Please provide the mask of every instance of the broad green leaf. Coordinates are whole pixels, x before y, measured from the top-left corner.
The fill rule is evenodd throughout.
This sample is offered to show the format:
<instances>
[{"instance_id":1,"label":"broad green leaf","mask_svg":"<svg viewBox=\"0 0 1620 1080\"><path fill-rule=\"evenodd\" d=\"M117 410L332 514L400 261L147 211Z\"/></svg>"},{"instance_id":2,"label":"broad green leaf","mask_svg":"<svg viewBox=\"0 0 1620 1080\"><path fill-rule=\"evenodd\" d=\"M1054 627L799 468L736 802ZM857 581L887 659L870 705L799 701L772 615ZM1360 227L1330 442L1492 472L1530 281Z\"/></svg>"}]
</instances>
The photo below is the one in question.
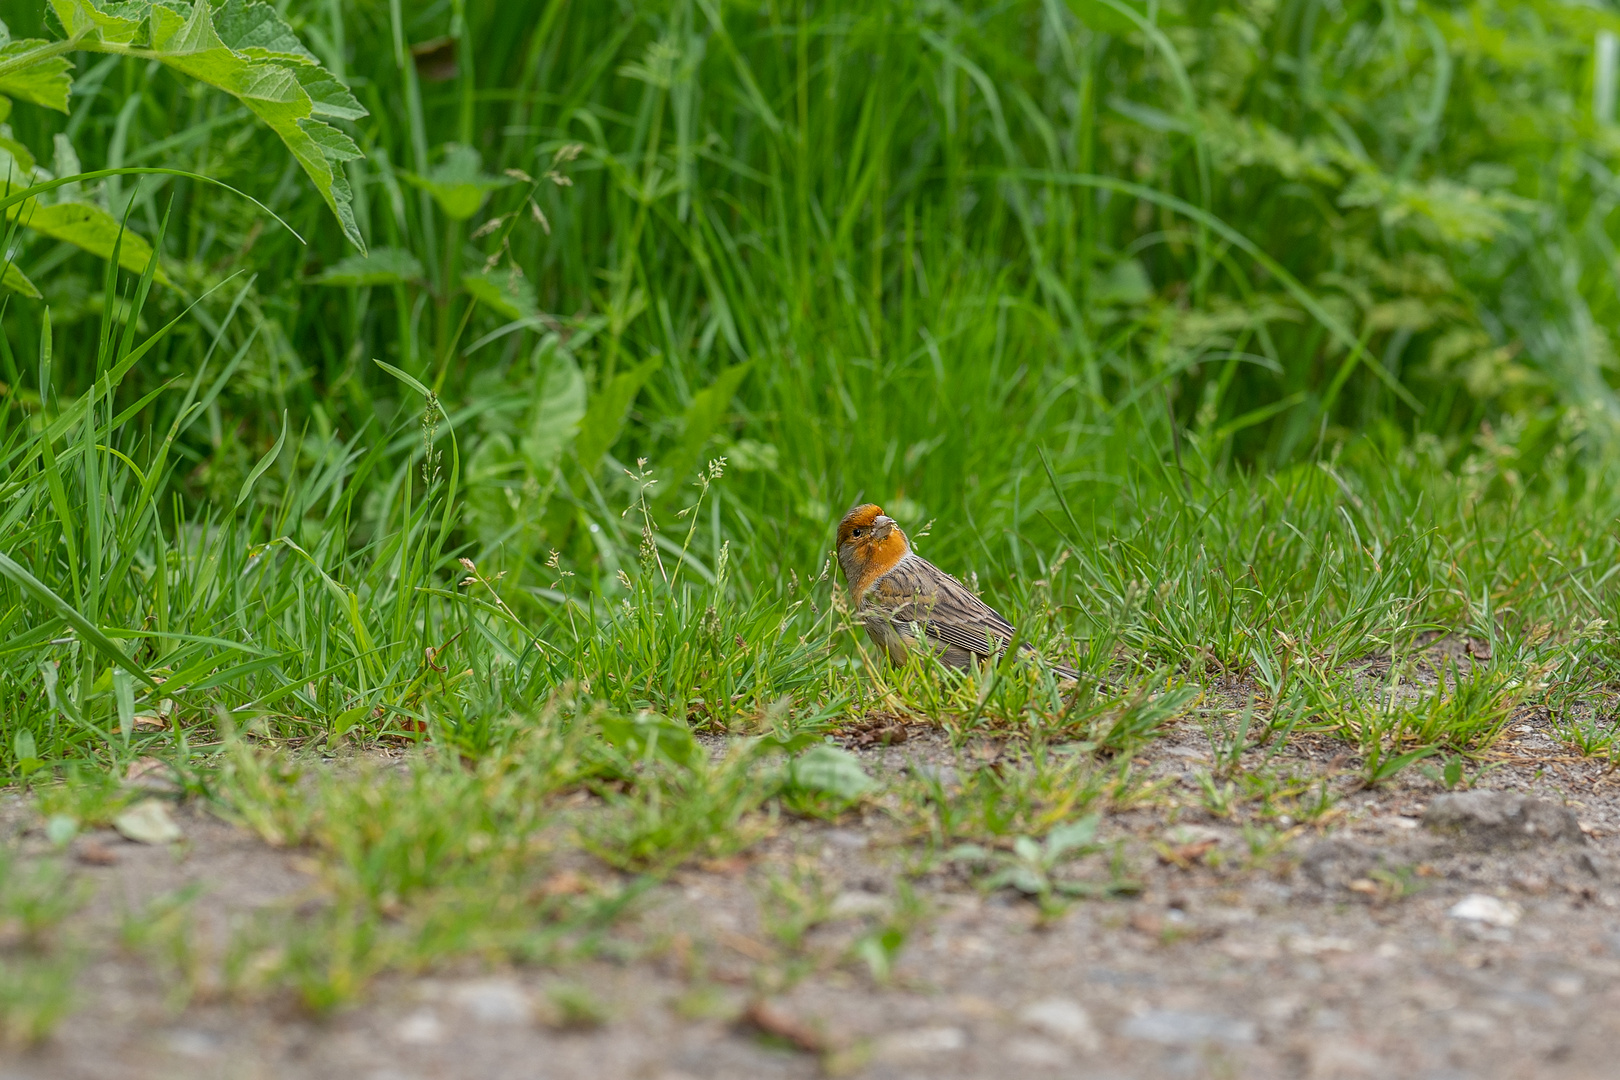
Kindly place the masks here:
<instances>
[{"instance_id":1,"label":"broad green leaf","mask_svg":"<svg viewBox=\"0 0 1620 1080\"><path fill-rule=\"evenodd\" d=\"M97 204L79 200L80 184L71 182L44 193L44 199L33 195L0 210L0 222L19 218L22 225L46 236L70 243L105 259L118 249L120 265L135 274L143 273L150 259L152 248L145 239L126 229L119 244L121 222ZM49 173L36 168L32 155L21 145L0 136L0 174L9 174L20 187L52 179ZM74 176L80 172L78 157L65 133L57 133L54 138L54 164L59 176ZM159 269L154 278L167 286L170 280Z\"/></svg>"},{"instance_id":2,"label":"broad green leaf","mask_svg":"<svg viewBox=\"0 0 1620 1080\"><path fill-rule=\"evenodd\" d=\"M617 375L594 396L584 417L576 447L579 464L586 473L594 473L603 455L617 441L629 409L640 389L661 365L661 358L655 357Z\"/></svg>"},{"instance_id":3,"label":"broad green leaf","mask_svg":"<svg viewBox=\"0 0 1620 1080\"><path fill-rule=\"evenodd\" d=\"M534 287L525 277L507 268L481 273L470 273L463 276L462 284L475 299L510 319L532 318L539 313Z\"/></svg>"},{"instance_id":4,"label":"broad green leaf","mask_svg":"<svg viewBox=\"0 0 1620 1080\"><path fill-rule=\"evenodd\" d=\"M680 441L672 452L665 456L662 463L672 481L660 494L668 495L686 485L692 471L701 464L700 457L705 446L723 419L740 384L751 369L751 360L724 370L713 384L696 394L685 412L683 433Z\"/></svg>"},{"instance_id":5,"label":"broad green leaf","mask_svg":"<svg viewBox=\"0 0 1620 1080\"><path fill-rule=\"evenodd\" d=\"M584 379L572 357L563 351L551 358L529 418L528 429L520 444L524 455L536 476L542 477L548 473L562 452L574 438L586 413L586 391Z\"/></svg>"},{"instance_id":6,"label":"broad green leaf","mask_svg":"<svg viewBox=\"0 0 1620 1080\"><path fill-rule=\"evenodd\" d=\"M398 284L420 280L423 276L423 269L418 259L409 252L398 248L385 247L376 249L365 255L352 255L338 262L313 279L313 283L321 285L361 287Z\"/></svg>"},{"instance_id":7,"label":"broad green leaf","mask_svg":"<svg viewBox=\"0 0 1620 1080\"><path fill-rule=\"evenodd\" d=\"M109 5L85 0L51 0L51 6L69 37L80 38L89 37L109 45L131 45L143 35L143 27L150 5L146 3L125 3Z\"/></svg>"},{"instance_id":8,"label":"broad green leaf","mask_svg":"<svg viewBox=\"0 0 1620 1080\"><path fill-rule=\"evenodd\" d=\"M1098 305L1116 304L1127 305L1138 305L1148 302L1153 296L1152 283L1140 261L1133 258L1119 261L1105 273L1099 276L1093 288L1092 303Z\"/></svg>"},{"instance_id":9,"label":"broad green leaf","mask_svg":"<svg viewBox=\"0 0 1620 1080\"><path fill-rule=\"evenodd\" d=\"M620 751L633 762L643 763L664 762L693 772L703 765L708 753L696 740L687 726L678 720L653 713L646 712L627 717L608 714L599 718L598 723L605 741Z\"/></svg>"},{"instance_id":10,"label":"broad green leaf","mask_svg":"<svg viewBox=\"0 0 1620 1080\"><path fill-rule=\"evenodd\" d=\"M352 244L364 252L365 245L353 215L352 192L340 166L360 155L354 141L320 117L353 120L367 113L335 77L321 68L274 8L254 0L229 0L216 9L205 0L190 4L177 0L156 4L141 0L113 4L101 0L49 0L65 31L85 50L147 57L235 96L279 136L326 201Z\"/></svg>"},{"instance_id":11,"label":"broad green leaf","mask_svg":"<svg viewBox=\"0 0 1620 1080\"><path fill-rule=\"evenodd\" d=\"M36 163L31 151L22 143L12 138L4 132L0 132L0 191L9 180L13 188L20 184L26 184L28 177L32 176Z\"/></svg>"},{"instance_id":12,"label":"broad green leaf","mask_svg":"<svg viewBox=\"0 0 1620 1080\"><path fill-rule=\"evenodd\" d=\"M830 795L843 800L853 800L876 786L876 782L865 772L859 760L847 751L825 744L810 749L791 763L788 772L788 784L798 790Z\"/></svg>"},{"instance_id":13,"label":"broad green leaf","mask_svg":"<svg viewBox=\"0 0 1620 1080\"><path fill-rule=\"evenodd\" d=\"M1044 858L1049 862L1054 862L1073 850L1093 843L1099 819L1094 813L1074 822L1058 826L1049 832L1044 843Z\"/></svg>"},{"instance_id":14,"label":"broad green leaf","mask_svg":"<svg viewBox=\"0 0 1620 1080\"><path fill-rule=\"evenodd\" d=\"M473 216L481 206L490 191L510 185L513 179L482 173L480 153L472 147L452 143L445 146L443 159L423 176L402 170L400 174L413 185L428 192L448 216L455 220L464 220Z\"/></svg>"},{"instance_id":15,"label":"broad green leaf","mask_svg":"<svg viewBox=\"0 0 1620 1080\"><path fill-rule=\"evenodd\" d=\"M30 279L13 264L4 264L3 274L0 274L0 285L9 290L31 299L40 299L43 295Z\"/></svg>"},{"instance_id":16,"label":"broad green leaf","mask_svg":"<svg viewBox=\"0 0 1620 1080\"><path fill-rule=\"evenodd\" d=\"M71 80L68 73L73 64L64 57L54 56L18 68L0 75L0 94L67 113ZM42 40L20 40L0 44L0 66L40 49L52 44Z\"/></svg>"},{"instance_id":17,"label":"broad green leaf","mask_svg":"<svg viewBox=\"0 0 1620 1080\"><path fill-rule=\"evenodd\" d=\"M45 206L36 199L29 199L0 212L0 218L20 217L23 225L44 235L71 243L104 259L111 257L117 244L120 266L134 273L143 272L151 256L152 249L148 241L125 228L119 242L120 222L101 207L87 202L63 202ZM160 269L154 279L168 286L169 280Z\"/></svg>"}]
</instances>

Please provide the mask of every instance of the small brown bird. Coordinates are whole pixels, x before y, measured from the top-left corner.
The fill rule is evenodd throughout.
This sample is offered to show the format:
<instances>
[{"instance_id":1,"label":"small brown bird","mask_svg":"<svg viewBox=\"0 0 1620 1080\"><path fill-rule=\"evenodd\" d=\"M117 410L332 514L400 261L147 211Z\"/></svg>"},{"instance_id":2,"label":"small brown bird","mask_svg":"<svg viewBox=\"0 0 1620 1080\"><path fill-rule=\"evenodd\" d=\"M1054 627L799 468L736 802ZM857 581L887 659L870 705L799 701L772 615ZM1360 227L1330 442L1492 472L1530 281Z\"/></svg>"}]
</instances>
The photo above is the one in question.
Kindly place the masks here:
<instances>
[{"instance_id":1,"label":"small brown bird","mask_svg":"<svg viewBox=\"0 0 1620 1080\"><path fill-rule=\"evenodd\" d=\"M959 582L913 552L903 530L876 505L864 503L848 512L838 524L837 555L856 608L872 640L897 664L902 664L920 629L930 649L948 666L964 669L1001 655L1015 634L1014 627ZM1075 680L1080 676L1073 669L1054 664L1050 666L1060 678ZM1022 650L1035 653L1027 643Z\"/></svg>"}]
</instances>

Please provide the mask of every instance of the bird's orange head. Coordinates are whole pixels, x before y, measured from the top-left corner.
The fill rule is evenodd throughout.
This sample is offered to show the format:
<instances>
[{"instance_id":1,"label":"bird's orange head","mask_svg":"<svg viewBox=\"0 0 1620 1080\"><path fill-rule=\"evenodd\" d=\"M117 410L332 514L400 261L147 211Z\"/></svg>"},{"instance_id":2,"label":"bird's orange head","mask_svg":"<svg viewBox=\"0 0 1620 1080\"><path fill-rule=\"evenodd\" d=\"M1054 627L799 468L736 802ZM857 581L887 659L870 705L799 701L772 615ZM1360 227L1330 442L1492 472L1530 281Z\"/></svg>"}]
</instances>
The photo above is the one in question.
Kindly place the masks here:
<instances>
[{"instance_id":1,"label":"bird's orange head","mask_svg":"<svg viewBox=\"0 0 1620 1080\"><path fill-rule=\"evenodd\" d=\"M870 584L896 565L909 551L909 544L903 531L876 504L864 504L851 509L839 523L837 539L837 555L852 595L858 600Z\"/></svg>"}]
</instances>

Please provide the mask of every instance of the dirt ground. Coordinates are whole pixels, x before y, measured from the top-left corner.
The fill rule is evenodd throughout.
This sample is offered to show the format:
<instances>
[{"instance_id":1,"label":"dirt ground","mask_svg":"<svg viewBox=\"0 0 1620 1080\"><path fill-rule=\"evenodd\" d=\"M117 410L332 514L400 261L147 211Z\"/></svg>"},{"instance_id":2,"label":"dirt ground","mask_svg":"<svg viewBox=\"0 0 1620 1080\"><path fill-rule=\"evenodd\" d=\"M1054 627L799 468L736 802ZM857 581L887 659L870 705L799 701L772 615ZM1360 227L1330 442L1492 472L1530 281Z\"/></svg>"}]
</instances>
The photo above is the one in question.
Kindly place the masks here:
<instances>
[{"instance_id":1,"label":"dirt ground","mask_svg":"<svg viewBox=\"0 0 1620 1080\"><path fill-rule=\"evenodd\" d=\"M625 930L622 956L559 969L488 969L472 961L419 978L389 977L368 991L362 1004L317 1021L287 1006L197 1000L178 1008L152 966L106 947L82 969L77 1011L39 1048L0 1059L3 1080L274 1077L343 1080L526 1078L987 1077L1201 1077L1358 1078L1612 1077L1620 1073L1620 787L1603 762L1580 759L1533 717L1515 721L1474 791L1459 802L1410 768L1391 785L1346 796L1325 828L1295 829L1277 853L1255 861L1239 828L1197 811L1132 810L1108 816L1102 829L1144 888L1132 897L1081 900L1051 919L1010 889L985 895L964 875L932 871L901 887L916 851L880 809L831 824L787 820L744 857L681 871L642 904ZM235 910L293 902L313 887L307 862L189 806L179 814L186 842L171 848L134 845L107 831L74 840L80 874L95 882L95 900L76 918L92 927L115 927L120 914L192 882L207 889L195 906L205 931ZM796 980L760 916L768 882L800 874L829 888L831 918L806 936ZM885 985L846 956L850 941L905 902L921 913ZM1174 791L1210 760L1209 740L1186 721L1141 758ZM947 768L954 758L940 733L918 728L904 744L860 750L874 772ZM2 816L25 850L43 850L37 819L14 797ZM601 1004L599 1022L567 1024L558 1014L559 988ZM1342 745L1301 741L1297 764L1325 770ZM1511 792L1547 801L1522 807Z\"/></svg>"}]
</instances>

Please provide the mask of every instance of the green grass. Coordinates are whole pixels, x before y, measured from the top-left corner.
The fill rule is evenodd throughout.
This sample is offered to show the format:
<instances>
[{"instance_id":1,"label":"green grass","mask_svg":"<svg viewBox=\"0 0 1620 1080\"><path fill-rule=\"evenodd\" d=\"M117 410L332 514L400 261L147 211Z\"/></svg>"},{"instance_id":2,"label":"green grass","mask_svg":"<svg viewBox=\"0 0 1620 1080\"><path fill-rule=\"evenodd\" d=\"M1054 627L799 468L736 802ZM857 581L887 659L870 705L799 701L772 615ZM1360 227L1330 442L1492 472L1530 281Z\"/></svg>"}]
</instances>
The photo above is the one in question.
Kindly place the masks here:
<instances>
[{"instance_id":1,"label":"green grass","mask_svg":"<svg viewBox=\"0 0 1620 1080\"><path fill-rule=\"evenodd\" d=\"M238 98L190 81L173 66L77 50L65 114L1 81L0 143L17 183L93 170L162 166L169 174L112 174L48 196L123 224L117 253L16 214L4 249L42 295L6 294L0 346L0 773L66 831L110 821L136 758L169 760L184 786L276 844L308 847L324 875L317 916L266 915L206 979L180 937L151 945L196 980L249 992L288 988L317 1010L348 1002L375 974L461 953L532 960L587 953L644 888L686 862L735 854L791 816L825 819L885 807L932 860L971 842L981 882L1016 887L1047 905L1101 885L1064 876L1080 822L1144 795L1132 763L1174 722L1204 719L1216 761L1201 781L1205 809L1257 829L1328 816L1335 792L1254 757L1309 733L1343 741L1367 786L1422 768L1459 784L1519 707L1543 706L1582 753L1613 754L1616 402L1612 119L1594 99L1592 35L1620 17L1567 5L1068 3L463 4L287 3L290 26L369 114L332 120L361 154L346 164L358 250L324 189ZM950 677L921 662L891 670L864 648L828 554L837 515L862 498L882 502L929 557L969 582L1082 680L1072 693L1025 664ZM1005 770L967 769L960 787L874 780L820 737L871 711L939 724L959 751L987 738L1015 748ZM1432 683L1415 658L1437 632L1478 639L1491 657ZM915 912L861 939L857 964L886 980ZM421 748L388 780L326 764L381 745ZM586 851L617 875L582 890L547 891L564 854ZM13 37L59 41L36 3L2 0ZM818 909L787 890L774 935L791 945ZM413 62L408 46L453 35L455 69ZM49 1023L2 1007L19 1039ZM1371 691L1357 661L1390 658Z\"/></svg>"}]
</instances>

